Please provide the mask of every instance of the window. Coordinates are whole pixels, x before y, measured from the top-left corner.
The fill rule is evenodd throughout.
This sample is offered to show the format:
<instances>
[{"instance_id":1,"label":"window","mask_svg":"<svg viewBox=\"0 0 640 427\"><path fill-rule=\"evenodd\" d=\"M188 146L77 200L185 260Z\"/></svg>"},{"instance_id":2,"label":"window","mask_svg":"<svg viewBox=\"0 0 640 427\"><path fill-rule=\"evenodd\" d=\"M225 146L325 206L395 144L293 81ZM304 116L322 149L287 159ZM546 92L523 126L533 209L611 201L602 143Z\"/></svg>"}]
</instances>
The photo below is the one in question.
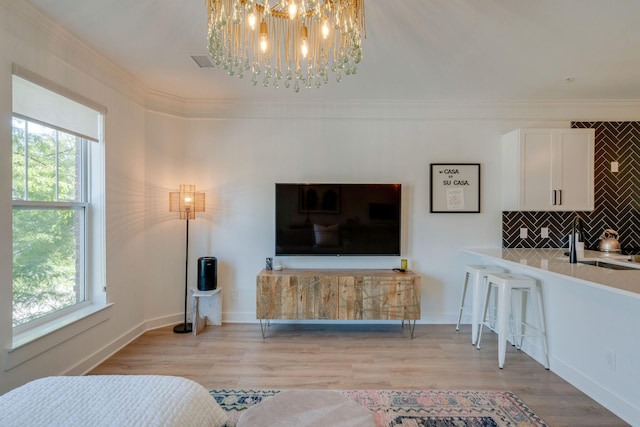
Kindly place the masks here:
<instances>
[{"instance_id":1,"label":"window","mask_svg":"<svg viewBox=\"0 0 640 427\"><path fill-rule=\"evenodd\" d=\"M85 301L86 296L84 268L86 248L85 244L87 207L87 146L90 142L86 139L21 117L13 117L12 151L13 245L13 327L18 326Z\"/></svg>"},{"instance_id":2,"label":"window","mask_svg":"<svg viewBox=\"0 0 640 427\"><path fill-rule=\"evenodd\" d=\"M17 75L14 65L13 88L12 149L13 249L13 314L14 346L18 335L20 343L27 342L23 333L31 335L54 330L50 326L63 326L80 314L106 304L104 273L104 151L100 140L104 111L89 105L84 99L18 67L19 74L26 74L29 79Z\"/></svg>"}]
</instances>

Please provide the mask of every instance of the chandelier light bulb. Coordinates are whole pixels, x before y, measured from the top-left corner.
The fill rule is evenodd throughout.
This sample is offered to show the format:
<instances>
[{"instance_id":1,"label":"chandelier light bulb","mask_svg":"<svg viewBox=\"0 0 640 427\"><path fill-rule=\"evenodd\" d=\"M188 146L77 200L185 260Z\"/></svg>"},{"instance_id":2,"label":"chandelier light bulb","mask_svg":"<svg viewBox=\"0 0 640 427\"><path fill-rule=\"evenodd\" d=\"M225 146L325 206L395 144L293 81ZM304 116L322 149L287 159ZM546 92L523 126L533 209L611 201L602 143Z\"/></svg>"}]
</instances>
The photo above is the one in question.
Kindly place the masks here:
<instances>
[{"instance_id":1,"label":"chandelier light bulb","mask_svg":"<svg viewBox=\"0 0 640 427\"><path fill-rule=\"evenodd\" d=\"M255 30L256 24L256 17L255 12L252 11L248 16L248 23L251 29L251 30Z\"/></svg>"},{"instance_id":2,"label":"chandelier light bulb","mask_svg":"<svg viewBox=\"0 0 640 427\"><path fill-rule=\"evenodd\" d=\"M295 2L295 0L291 0L289 3L288 10L289 17L291 20L295 19L295 18L297 14L297 5ZM267 1L269 0L265 0Z\"/></svg>"},{"instance_id":3,"label":"chandelier light bulb","mask_svg":"<svg viewBox=\"0 0 640 427\"><path fill-rule=\"evenodd\" d=\"M301 51L304 58L306 59L308 55L309 50L308 39L307 27L303 24L302 28L301 29Z\"/></svg>"},{"instance_id":4,"label":"chandelier light bulb","mask_svg":"<svg viewBox=\"0 0 640 427\"><path fill-rule=\"evenodd\" d=\"M260 46L262 53L266 53L268 46L268 40L267 25L265 21L263 20L260 25L260 36L259 38Z\"/></svg>"},{"instance_id":5,"label":"chandelier light bulb","mask_svg":"<svg viewBox=\"0 0 640 427\"><path fill-rule=\"evenodd\" d=\"M330 29L329 28L329 22L327 17L323 17L322 22L321 28L323 39L325 39L326 40L329 34Z\"/></svg>"}]
</instances>

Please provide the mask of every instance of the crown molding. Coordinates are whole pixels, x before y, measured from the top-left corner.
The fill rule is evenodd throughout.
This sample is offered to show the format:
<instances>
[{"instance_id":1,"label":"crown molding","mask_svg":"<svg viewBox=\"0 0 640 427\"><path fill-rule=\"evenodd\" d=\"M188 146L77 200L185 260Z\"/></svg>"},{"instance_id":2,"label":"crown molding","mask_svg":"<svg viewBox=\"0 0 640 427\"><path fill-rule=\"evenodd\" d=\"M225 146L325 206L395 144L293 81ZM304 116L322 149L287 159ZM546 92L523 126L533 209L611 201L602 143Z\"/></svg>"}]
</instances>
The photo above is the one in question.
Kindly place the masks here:
<instances>
[{"instance_id":1,"label":"crown molding","mask_svg":"<svg viewBox=\"0 0 640 427\"><path fill-rule=\"evenodd\" d=\"M160 92L148 91L146 108L151 111L169 114L187 118L217 118L221 119L240 118L271 119L346 119L375 120L379 119L412 121L417 120L537 120L596 121L640 121L640 100L489 100L485 101L469 100L454 101L446 100L357 100L339 101L331 100L319 101L291 100L265 101L245 100L187 99L167 95Z\"/></svg>"}]
</instances>

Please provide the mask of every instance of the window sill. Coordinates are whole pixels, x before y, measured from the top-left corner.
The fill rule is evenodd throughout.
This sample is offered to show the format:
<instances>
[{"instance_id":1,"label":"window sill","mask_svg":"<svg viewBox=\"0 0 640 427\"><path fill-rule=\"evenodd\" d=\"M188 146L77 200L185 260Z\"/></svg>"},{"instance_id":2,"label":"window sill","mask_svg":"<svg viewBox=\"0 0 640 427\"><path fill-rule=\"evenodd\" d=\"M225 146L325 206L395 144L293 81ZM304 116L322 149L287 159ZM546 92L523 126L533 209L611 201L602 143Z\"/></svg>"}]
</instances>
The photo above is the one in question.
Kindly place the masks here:
<instances>
[{"instance_id":1,"label":"window sill","mask_svg":"<svg viewBox=\"0 0 640 427\"><path fill-rule=\"evenodd\" d=\"M92 305L77 311L41 326L14 336L11 348L6 349L6 356L3 369L7 371L33 358L58 345L109 319L110 307L114 304Z\"/></svg>"}]
</instances>

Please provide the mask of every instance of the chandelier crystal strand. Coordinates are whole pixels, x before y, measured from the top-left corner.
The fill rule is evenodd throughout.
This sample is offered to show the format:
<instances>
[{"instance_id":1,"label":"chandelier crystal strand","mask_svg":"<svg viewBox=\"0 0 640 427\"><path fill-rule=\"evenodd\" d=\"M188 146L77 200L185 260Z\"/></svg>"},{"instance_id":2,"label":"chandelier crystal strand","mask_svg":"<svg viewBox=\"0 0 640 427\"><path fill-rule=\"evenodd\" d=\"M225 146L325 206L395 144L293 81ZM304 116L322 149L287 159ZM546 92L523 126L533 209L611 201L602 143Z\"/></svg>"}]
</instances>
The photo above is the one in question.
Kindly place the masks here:
<instances>
[{"instance_id":1,"label":"chandelier crystal strand","mask_svg":"<svg viewBox=\"0 0 640 427\"><path fill-rule=\"evenodd\" d=\"M206 0L208 8L208 48L214 67L223 69L231 76L244 77L245 73L250 73L252 85L257 85L259 78L265 87L272 86L278 89L282 83L288 89L293 84L294 91L298 92L301 86L318 88L329 82L329 74L333 73L337 82L341 81L344 75L357 74L357 65L362 59L361 40L365 37L364 0Z\"/></svg>"}]
</instances>

